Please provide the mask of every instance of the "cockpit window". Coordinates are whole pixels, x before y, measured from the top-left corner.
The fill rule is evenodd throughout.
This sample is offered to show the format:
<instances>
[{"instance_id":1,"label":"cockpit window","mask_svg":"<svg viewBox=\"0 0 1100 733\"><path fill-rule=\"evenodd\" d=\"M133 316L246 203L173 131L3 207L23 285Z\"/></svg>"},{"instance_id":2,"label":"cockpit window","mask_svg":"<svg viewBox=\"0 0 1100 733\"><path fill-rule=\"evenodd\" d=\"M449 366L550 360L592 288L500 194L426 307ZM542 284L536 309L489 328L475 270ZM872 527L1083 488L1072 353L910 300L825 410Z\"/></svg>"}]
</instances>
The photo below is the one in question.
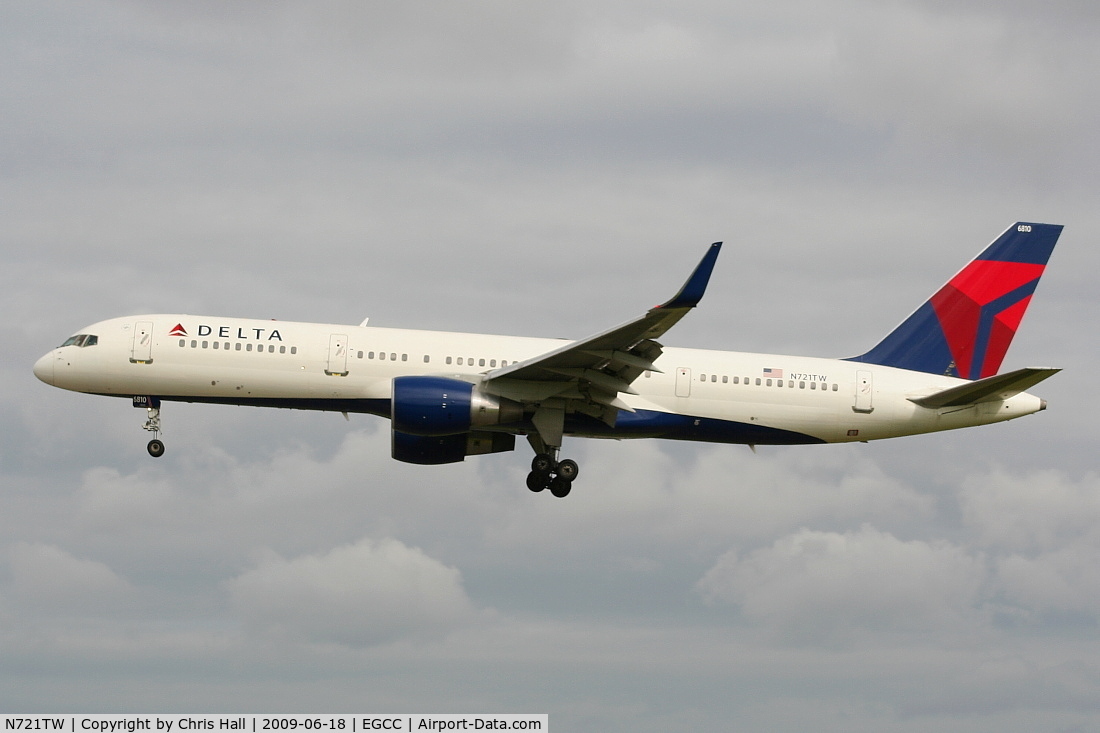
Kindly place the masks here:
<instances>
[{"instance_id":1,"label":"cockpit window","mask_svg":"<svg viewBox=\"0 0 1100 733\"><path fill-rule=\"evenodd\" d=\"M67 339L61 346L62 347L73 345L79 347L85 347L97 345L98 341L98 335L78 334Z\"/></svg>"}]
</instances>

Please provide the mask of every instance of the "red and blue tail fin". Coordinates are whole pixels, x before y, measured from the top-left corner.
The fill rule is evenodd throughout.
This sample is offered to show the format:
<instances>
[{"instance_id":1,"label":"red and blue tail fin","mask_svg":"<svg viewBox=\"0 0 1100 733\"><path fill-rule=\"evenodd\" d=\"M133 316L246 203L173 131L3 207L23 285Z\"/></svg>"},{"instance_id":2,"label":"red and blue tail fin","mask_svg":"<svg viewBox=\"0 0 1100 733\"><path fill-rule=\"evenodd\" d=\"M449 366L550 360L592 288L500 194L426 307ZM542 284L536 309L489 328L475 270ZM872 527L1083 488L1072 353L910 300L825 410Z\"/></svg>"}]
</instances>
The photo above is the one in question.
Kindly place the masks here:
<instances>
[{"instance_id":1,"label":"red and blue tail fin","mask_svg":"<svg viewBox=\"0 0 1100 733\"><path fill-rule=\"evenodd\" d=\"M1008 229L907 319L869 352L849 360L938 374L944 374L973 380L995 375L1016 332L1063 227L1058 225L1018 222Z\"/></svg>"}]
</instances>

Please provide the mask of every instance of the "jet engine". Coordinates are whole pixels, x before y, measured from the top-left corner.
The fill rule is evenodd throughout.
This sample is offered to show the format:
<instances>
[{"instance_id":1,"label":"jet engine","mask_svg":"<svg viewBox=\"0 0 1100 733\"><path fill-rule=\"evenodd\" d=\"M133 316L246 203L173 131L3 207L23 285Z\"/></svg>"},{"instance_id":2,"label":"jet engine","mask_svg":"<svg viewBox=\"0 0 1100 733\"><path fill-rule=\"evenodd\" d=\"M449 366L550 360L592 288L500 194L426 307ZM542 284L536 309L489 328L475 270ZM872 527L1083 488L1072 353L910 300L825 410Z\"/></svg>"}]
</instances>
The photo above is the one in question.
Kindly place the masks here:
<instances>
[{"instance_id":1,"label":"jet engine","mask_svg":"<svg viewBox=\"0 0 1100 733\"><path fill-rule=\"evenodd\" d=\"M523 407L520 403L481 392L476 385L461 380L430 376L403 376L394 379L391 400L392 454L395 459L416 464L436 464L463 461L465 456L514 450L515 435L478 429L523 421Z\"/></svg>"},{"instance_id":2,"label":"jet engine","mask_svg":"<svg viewBox=\"0 0 1100 733\"><path fill-rule=\"evenodd\" d=\"M523 419L523 408L520 403L481 392L474 384L450 378L427 376L404 376L393 379L391 417L393 429L406 434L424 436L444 436L465 433L473 429L516 423Z\"/></svg>"}]
</instances>

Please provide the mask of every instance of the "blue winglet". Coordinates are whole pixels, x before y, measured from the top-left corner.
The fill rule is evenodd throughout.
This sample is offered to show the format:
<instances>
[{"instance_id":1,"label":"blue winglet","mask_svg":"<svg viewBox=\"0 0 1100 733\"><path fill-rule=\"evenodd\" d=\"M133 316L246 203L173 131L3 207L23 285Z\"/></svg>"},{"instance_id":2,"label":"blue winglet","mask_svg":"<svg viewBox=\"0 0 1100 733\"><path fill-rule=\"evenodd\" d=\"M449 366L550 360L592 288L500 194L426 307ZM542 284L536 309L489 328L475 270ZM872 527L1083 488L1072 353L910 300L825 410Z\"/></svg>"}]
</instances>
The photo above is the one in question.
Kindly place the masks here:
<instances>
[{"instance_id":1,"label":"blue winglet","mask_svg":"<svg viewBox=\"0 0 1100 733\"><path fill-rule=\"evenodd\" d=\"M696 268L680 290L671 300L657 307L662 309L685 308L693 308L699 303L705 291L723 242L717 242L712 244Z\"/></svg>"}]
</instances>

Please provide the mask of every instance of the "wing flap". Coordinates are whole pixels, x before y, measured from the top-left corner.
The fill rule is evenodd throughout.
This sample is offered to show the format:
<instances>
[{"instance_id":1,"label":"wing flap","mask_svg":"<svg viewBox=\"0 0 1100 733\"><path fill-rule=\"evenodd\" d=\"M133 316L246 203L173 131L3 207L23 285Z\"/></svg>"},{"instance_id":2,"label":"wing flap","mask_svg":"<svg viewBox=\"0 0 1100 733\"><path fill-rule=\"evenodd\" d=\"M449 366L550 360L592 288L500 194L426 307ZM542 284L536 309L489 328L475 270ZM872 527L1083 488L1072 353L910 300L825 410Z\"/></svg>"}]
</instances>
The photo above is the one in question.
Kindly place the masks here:
<instances>
[{"instance_id":1,"label":"wing flap","mask_svg":"<svg viewBox=\"0 0 1100 733\"><path fill-rule=\"evenodd\" d=\"M910 401L920 406L933 409L948 407L960 407L980 403L1007 399L1026 390L1060 371L1058 368L1024 368L1010 372L985 378L954 387L924 397L909 397Z\"/></svg>"}]
</instances>

